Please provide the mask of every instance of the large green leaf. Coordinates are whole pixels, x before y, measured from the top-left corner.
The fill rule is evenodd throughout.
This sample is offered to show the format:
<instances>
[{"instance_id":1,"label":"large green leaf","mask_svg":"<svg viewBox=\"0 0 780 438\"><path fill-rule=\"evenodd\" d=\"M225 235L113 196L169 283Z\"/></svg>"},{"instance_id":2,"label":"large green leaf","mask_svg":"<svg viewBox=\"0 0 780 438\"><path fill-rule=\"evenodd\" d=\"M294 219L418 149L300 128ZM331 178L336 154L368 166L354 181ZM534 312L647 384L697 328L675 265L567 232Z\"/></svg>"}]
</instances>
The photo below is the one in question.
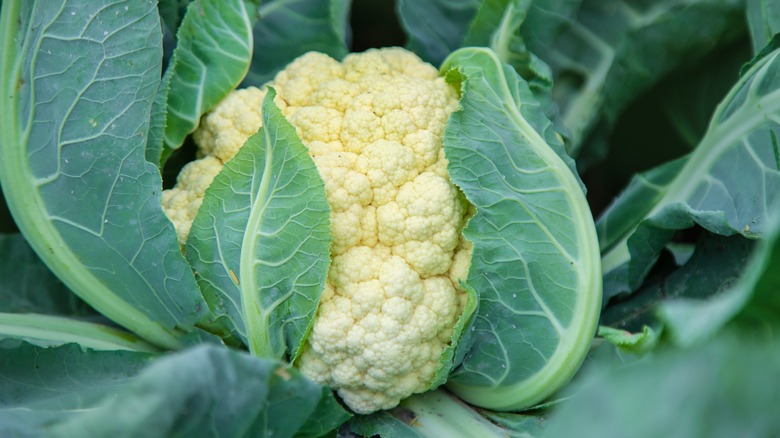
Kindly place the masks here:
<instances>
[{"instance_id":1,"label":"large green leaf","mask_svg":"<svg viewBox=\"0 0 780 438\"><path fill-rule=\"evenodd\" d=\"M453 51L463 46L475 45L492 47L503 61L513 65L527 68L533 55L526 48L526 44L534 53L544 50L553 43L561 30L571 19L581 0L537 0L532 2L527 0L400 0L397 4L397 11L401 24L409 37L407 47L428 62L438 65Z\"/></svg>"},{"instance_id":2,"label":"large green leaf","mask_svg":"<svg viewBox=\"0 0 780 438\"><path fill-rule=\"evenodd\" d=\"M0 312L15 313L35 313L59 315L86 316L94 316L95 312L74 294L70 292L39 258L20 233L12 235L0 235Z\"/></svg>"},{"instance_id":3,"label":"large green leaf","mask_svg":"<svg viewBox=\"0 0 780 438\"><path fill-rule=\"evenodd\" d=\"M2 67L0 71L0 130L3 134L0 150L0 178L7 201L22 232L40 257L68 287L104 315L157 345L177 348L176 329L190 329L206 309L191 271L178 247L175 230L160 208L161 177L156 167L144 159L151 103L160 81L161 44L160 21L154 1L65 1L5 2L2 15Z\"/></svg>"},{"instance_id":4,"label":"large green leaf","mask_svg":"<svg viewBox=\"0 0 780 438\"><path fill-rule=\"evenodd\" d=\"M190 3L177 34L177 44L171 63L170 83L167 92L167 117L164 134L165 153L161 143L150 144L149 158L158 158L183 145L185 137L197 128L201 116L211 108L240 83L247 71L253 51L251 14L243 0L198 0Z\"/></svg>"},{"instance_id":5,"label":"large green leaf","mask_svg":"<svg viewBox=\"0 0 780 438\"><path fill-rule=\"evenodd\" d=\"M124 349L144 351L155 351L152 347L125 331L97 323L102 318L65 287L37 256L21 235L0 235L0 339L7 338L22 339L42 346L59 345L69 342L76 342L94 349Z\"/></svg>"},{"instance_id":6,"label":"large green leaf","mask_svg":"<svg viewBox=\"0 0 780 438\"><path fill-rule=\"evenodd\" d=\"M696 61L709 52L720 43L733 40L744 32L744 0L663 0L650 2L639 0L584 1L575 19L565 24L560 37L555 44L535 53L553 68L555 75L555 98L561 109L560 123L569 130L570 140L566 147L581 167L603 155L602 143L594 140L585 147L585 142L596 128L599 134L607 134L626 105L672 70Z\"/></svg>"},{"instance_id":7,"label":"large green leaf","mask_svg":"<svg viewBox=\"0 0 780 438\"><path fill-rule=\"evenodd\" d=\"M511 65L529 82L535 79L544 81L549 88L551 84L551 73L548 66L538 59L534 53L541 53L550 48L564 26L572 20L579 6L580 0L544 0L540 1L522 0L483 0L470 26L464 41L465 46L483 46L492 48L503 62Z\"/></svg>"},{"instance_id":8,"label":"large green leaf","mask_svg":"<svg viewBox=\"0 0 780 438\"><path fill-rule=\"evenodd\" d=\"M2 436L49 436L53 437L98 436L133 437L138 436L293 437L302 432L307 436L320 436L347 420L349 415L335 400L331 392L303 377L297 370L279 362L264 360L216 346L202 346L173 355L157 359L148 366L152 356L143 353L85 351L75 345L43 349L24 344L14 347L0 343L0 430Z\"/></svg>"},{"instance_id":9,"label":"large green leaf","mask_svg":"<svg viewBox=\"0 0 780 438\"><path fill-rule=\"evenodd\" d=\"M754 53L757 54L765 47L780 30L780 3L772 0L747 0L747 16Z\"/></svg>"},{"instance_id":10,"label":"large green leaf","mask_svg":"<svg viewBox=\"0 0 780 438\"><path fill-rule=\"evenodd\" d=\"M243 84L259 86L272 79L276 74L296 58L311 50L327 54L339 60L348 53L349 31L348 22L349 0L270 0L262 2L257 10L257 23L254 27L254 42L255 48L250 67Z\"/></svg>"},{"instance_id":11,"label":"large green leaf","mask_svg":"<svg viewBox=\"0 0 780 438\"><path fill-rule=\"evenodd\" d=\"M473 345L460 367L453 371L447 386L468 402L491 409L508 410L526 408L543 400L569 380L584 358L596 327L601 298L601 278L595 227L579 180L550 123L541 112L528 87L511 67L503 65L494 52L488 49L464 48L451 55L441 67L448 80L456 85L462 81L461 109L451 116L445 131L444 144L451 177L478 211L465 228L464 235L475 244L467 282L479 293L480 303L473 329Z\"/></svg>"},{"instance_id":12,"label":"large green leaf","mask_svg":"<svg viewBox=\"0 0 780 438\"><path fill-rule=\"evenodd\" d=\"M400 23L408 36L407 48L415 53L428 63L438 65L452 52L462 45L470 23L473 19L481 0L398 0L396 4Z\"/></svg>"},{"instance_id":13,"label":"large green leaf","mask_svg":"<svg viewBox=\"0 0 780 438\"><path fill-rule=\"evenodd\" d=\"M227 163L207 191L188 238L186 252L212 311L212 318L227 329L239 333L253 353L264 357L282 358L287 352L292 360L297 356L309 330L323 289L330 260L329 210L322 181L306 148L274 102L275 91L270 87L262 106L263 128L248 140L235 157Z\"/></svg>"},{"instance_id":14,"label":"large green leaf","mask_svg":"<svg viewBox=\"0 0 780 438\"><path fill-rule=\"evenodd\" d=\"M611 288L605 292L609 296L622 292L635 290L641 283L662 249L676 230L690 227L695 223L714 233L725 235L740 234L751 238L763 236L767 231L768 216L774 209L780 207L780 165L777 138L780 133L780 100L777 93L780 88L780 48L767 53L755 61L719 106L703 139L673 179L665 185L655 187L656 193L642 204L633 200L631 206L625 204L631 197L620 197L604 215L601 235L605 281ZM631 208L642 211L641 215L610 219L612 223L608 228L605 220L614 216L614 212Z\"/></svg>"},{"instance_id":15,"label":"large green leaf","mask_svg":"<svg viewBox=\"0 0 780 438\"><path fill-rule=\"evenodd\" d=\"M673 340L679 344L686 345L701 341L711 337L730 322L745 326L758 326L762 332L771 332L780 328L780 247L780 221L775 220L771 234L757 243L754 253L739 265L741 275L728 277L721 272L720 275L730 280L718 294L707 299L695 296L686 296L681 299L666 302L661 308L661 316L666 324Z\"/></svg>"},{"instance_id":16,"label":"large green leaf","mask_svg":"<svg viewBox=\"0 0 780 438\"><path fill-rule=\"evenodd\" d=\"M780 405L780 395L776 383L780 378L780 345L776 340L769 342L757 342L755 338L728 334L707 345L692 349L666 350L628 366L616 369L613 364L591 368L572 392L576 395L547 418L543 437L626 437L647 438L654 437L685 438L692 437L729 438L737 436L754 437L774 437L780 430L780 417L774 414L772 407Z\"/></svg>"},{"instance_id":17,"label":"large green leaf","mask_svg":"<svg viewBox=\"0 0 780 438\"><path fill-rule=\"evenodd\" d=\"M602 312L600 323L606 325L632 331L640 331L644 325L658 325L657 313L659 306L668 301L681 299L698 300L707 300L730 289L741 278L753 251L755 241L741 236L726 237L704 232L696 243L695 251L688 261L681 267L675 267L671 273L661 272L641 288L629 297L610 304Z\"/></svg>"}]
</instances>

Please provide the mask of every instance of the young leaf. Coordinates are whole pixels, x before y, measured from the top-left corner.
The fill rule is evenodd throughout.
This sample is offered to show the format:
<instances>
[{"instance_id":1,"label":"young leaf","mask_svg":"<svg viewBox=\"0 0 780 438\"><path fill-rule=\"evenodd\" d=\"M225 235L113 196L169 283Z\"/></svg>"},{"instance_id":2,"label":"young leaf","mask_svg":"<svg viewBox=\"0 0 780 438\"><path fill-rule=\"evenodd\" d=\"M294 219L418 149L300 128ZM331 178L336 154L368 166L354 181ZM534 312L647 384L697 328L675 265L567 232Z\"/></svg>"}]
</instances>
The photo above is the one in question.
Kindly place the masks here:
<instances>
[{"instance_id":1,"label":"young leaf","mask_svg":"<svg viewBox=\"0 0 780 438\"><path fill-rule=\"evenodd\" d=\"M780 86L780 49L775 49L753 63L719 106L712 119L707 133L675 178L663 187L656 187L658 193L641 206L635 202L632 208L643 210L640 218L626 216L613 222L609 229L618 231L604 237L610 243L603 252L604 279L620 277L605 283L612 289L605 292L607 296L637 289L675 230L687 228L696 223L713 233L724 235L741 234L750 238L763 236L767 231L769 213L780 206L780 157L777 138L780 133L780 107L777 90ZM605 213L605 217L612 216L614 211L629 208L622 197Z\"/></svg>"},{"instance_id":2,"label":"young leaf","mask_svg":"<svg viewBox=\"0 0 780 438\"><path fill-rule=\"evenodd\" d=\"M243 83L244 87L250 85L260 86L272 79L276 74L296 58L311 50L327 54L336 59L340 59L348 53L349 31L348 18L349 0L271 0L262 2L257 10L257 23L254 27L254 52L249 70Z\"/></svg>"},{"instance_id":3,"label":"young leaf","mask_svg":"<svg viewBox=\"0 0 780 438\"><path fill-rule=\"evenodd\" d=\"M175 230L160 208L161 177L156 167L144 159L152 98L160 82L161 39L160 22L154 2L62 0L41 2L5 2L2 12L0 42L2 49L0 75L0 130L4 136L0 148L0 178L7 201L22 232L40 257L65 284L99 312L156 345L173 348L179 347L175 329L190 329L206 309L191 272L178 247Z\"/></svg>"},{"instance_id":4,"label":"young leaf","mask_svg":"<svg viewBox=\"0 0 780 438\"><path fill-rule=\"evenodd\" d=\"M212 310L212 318L236 332L243 338L254 354L264 357L282 358L287 352L292 360L297 356L309 330L323 289L330 260L329 210L322 181L305 147L273 101L276 91L270 88L262 107L263 128L248 140L235 157L227 163L206 192L203 203L193 224L186 247L187 256L198 275L198 280Z\"/></svg>"},{"instance_id":5,"label":"young leaf","mask_svg":"<svg viewBox=\"0 0 780 438\"><path fill-rule=\"evenodd\" d=\"M154 436L266 436L283 437L323 435L348 419L349 415L334 399L332 392L308 380L295 369L280 362L264 360L218 346L204 345L173 355L157 359L147 367L152 356L142 353L85 351L75 345L44 349L23 344L0 353L0 436L148 436L152 430Z\"/></svg>"},{"instance_id":6,"label":"young leaf","mask_svg":"<svg viewBox=\"0 0 780 438\"><path fill-rule=\"evenodd\" d=\"M568 381L584 358L596 328L601 297L601 277L595 228L580 182L549 121L545 119L525 82L489 49L465 48L454 53L443 63L442 70L450 82L462 82L461 109L451 116L445 131L444 144L452 180L460 187L477 211L464 230L464 236L475 244L467 282L480 294L479 310L473 328L473 345L460 367L451 374L448 387L465 400L482 407L499 410L513 410L529 407L541 401Z\"/></svg>"},{"instance_id":7,"label":"young leaf","mask_svg":"<svg viewBox=\"0 0 780 438\"><path fill-rule=\"evenodd\" d=\"M252 23L245 2L241 0L198 0L189 4L187 11L177 33L177 45L169 69L173 69L167 94L167 116L164 135L164 147L168 150L175 150L182 145L186 136L197 128L201 115L210 109L240 83L247 71L253 50L252 37ZM154 150L162 145L149 145Z\"/></svg>"}]
</instances>

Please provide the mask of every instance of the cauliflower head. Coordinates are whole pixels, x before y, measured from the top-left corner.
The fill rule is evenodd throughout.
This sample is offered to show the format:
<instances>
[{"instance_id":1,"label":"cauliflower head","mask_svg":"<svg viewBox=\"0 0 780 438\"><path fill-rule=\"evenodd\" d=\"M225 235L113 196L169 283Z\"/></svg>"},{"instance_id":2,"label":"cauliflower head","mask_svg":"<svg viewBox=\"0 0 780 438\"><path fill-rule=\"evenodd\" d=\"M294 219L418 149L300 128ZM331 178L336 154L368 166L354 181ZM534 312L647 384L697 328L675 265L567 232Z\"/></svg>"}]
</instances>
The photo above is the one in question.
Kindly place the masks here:
<instances>
[{"instance_id":1,"label":"cauliflower head","mask_svg":"<svg viewBox=\"0 0 780 438\"><path fill-rule=\"evenodd\" d=\"M470 262L470 244L460 236L470 206L449 177L441 140L447 120L458 105L457 92L440 77L436 69L402 48L389 48L348 55L341 63L323 54L311 52L295 60L270 83L277 91L276 103L307 147L324 182L331 213L332 263L313 327L297 366L311 379L334 388L353 411L364 414L396 406L401 399L429 389L467 297L456 280L465 279ZM208 186L221 167L261 125L260 108L266 89L250 88L233 91L207 115L194 135L201 158L187 165L179 175L176 186L163 194L163 208L176 226L182 245Z\"/></svg>"}]
</instances>

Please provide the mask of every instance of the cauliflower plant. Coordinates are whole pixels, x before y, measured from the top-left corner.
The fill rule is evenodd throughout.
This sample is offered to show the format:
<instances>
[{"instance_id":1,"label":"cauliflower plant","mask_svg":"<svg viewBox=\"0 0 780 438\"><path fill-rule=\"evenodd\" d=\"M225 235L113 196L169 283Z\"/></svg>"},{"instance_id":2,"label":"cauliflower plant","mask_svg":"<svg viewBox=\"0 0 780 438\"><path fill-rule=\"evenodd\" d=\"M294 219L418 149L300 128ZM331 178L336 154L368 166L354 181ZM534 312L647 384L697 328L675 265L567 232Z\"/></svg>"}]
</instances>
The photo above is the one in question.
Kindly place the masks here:
<instances>
[{"instance_id":1,"label":"cauliflower plant","mask_svg":"<svg viewBox=\"0 0 780 438\"><path fill-rule=\"evenodd\" d=\"M470 261L470 246L461 236L469 205L449 177L441 142L449 114L458 107L458 93L439 76L437 70L404 49L390 48L349 55L340 63L324 54L309 52L279 73L271 84L277 91L276 103L307 147L324 182L331 213L332 263L313 327L297 366L311 379L335 389L351 409L360 414L390 408L409 395L428 390L466 299L456 280L465 279ZM194 136L201 158L184 167L174 188L163 193L163 208L174 223L183 245L208 185L223 166L261 125L260 108L266 89L248 88L234 91L204 117Z\"/></svg>"}]
</instances>

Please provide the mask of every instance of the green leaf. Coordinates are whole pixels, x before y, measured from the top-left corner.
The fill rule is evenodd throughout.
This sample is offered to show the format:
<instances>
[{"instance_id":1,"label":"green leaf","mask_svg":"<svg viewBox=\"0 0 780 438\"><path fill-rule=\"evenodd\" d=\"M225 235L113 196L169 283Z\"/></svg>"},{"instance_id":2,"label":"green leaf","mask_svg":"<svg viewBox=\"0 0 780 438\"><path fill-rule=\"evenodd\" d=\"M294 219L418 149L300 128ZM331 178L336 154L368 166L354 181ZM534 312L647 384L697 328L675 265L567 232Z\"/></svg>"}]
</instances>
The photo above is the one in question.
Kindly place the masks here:
<instances>
[{"instance_id":1,"label":"green leaf","mask_svg":"<svg viewBox=\"0 0 780 438\"><path fill-rule=\"evenodd\" d=\"M356 416L349 424L350 430L362 436L380 436L384 438L428 438L451 437L506 437L525 436L515 434L494 424L475 410L446 391L438 390L414 395L406 399L397 407L387 411L382 411L366 416Z\"/></svg>"},{"instance_id":2,"label":"green leaf","mask_svg":"<svg viewBox=\"0 0 780 438\"><path fill-rule=\"evenodd\" d=\"M663 196L668 190L668 185L676 178L687 161L688 157L683 157L664 164L648 171L635 175L631 180L628 185L599 218L596 223L601 251L607 251L619 242L620 237L631 231L632 227L642 219Z\"/></svg>"},{"instance_id":3,"label":"green leaf","mask_svg":"<svg viewBox=\"0 0 780 438\"><path fill-rule=\"evenodd\" d=\"M160 15L166 27L175 33L178 29L186 13L187 7L193 0L158 0L158 7Z\"/></svg>"},{"instance_id":4,"label":"green leaf","mask_svg":"<svg viewBox=\"0 0 780 438\"><path fill-rule=\"evenodd\" d=\"M68 343L77 343L83 347L98 350L127 350L145 352L155 352L157 349L122 330L104 325L87 322L69 318L39 314L22 314L0 313L0 339L19 339L37 345L45 347L62 345Z\"/></svg>"},{"instance_id":5,"label":"green leaf","mask_svg":"<svg viewBox=\"0 0 780 438\"><path fill-rule=\"evenodd\" d=\"M112 436L121 437L148 436L151 432L156 436L263 436L292 437L304 431L328 432L305 425L311 416L333 418L328 427L350 417L335 400L331 392L305 378L296 370L280 362L264 360L216 346L201 346L173 355L157 359L148 366L151 355L138 353L85 351L74 345L44 349L23 344L0 354L0 436Z\"/></svg>"},{"instance_id":6,"label":"green leaf","mask_svg":"<svg viewBox=\"0 0 780 438\"><path fill-rule=\"evenodd\" d=\"M595 148L603 142L594 141L586 142L591 135L608 133L627 104L671 71L694 62L722 43L732 41L744 32L744 0L663 0L648 2L637 0L584 1L575 19L566 23L559 39L542 51L532 47L536 54L551 66L555 74L556 100L561 109L560 121L570 133L570 142L567 147L571 155L578 159L578 164L581 168L603 156L606 151Z\"/></svg>"},{"instance_id":7,"label":"green leaf","mask_svg":"<svg viewBox=\"0 0 780 438\"><path fill-rule=\"evenodd\" d=\"M598 335L613 344L621 350L629 353L641 355L651 351L656 345L658 341L658 335L653 329L648 326L643 326L642 331L638 333L634 333L606 326L599 326Z\"/></svg>"},{"instance_id":8,"label":"green leaf","mask_svg":"<svg viewBox=\"0 0 780 438\"><path fill-rule=\"evenodd\" d=\"M0 341L0 435L25 437L54 436L53 429L56 424L100 405L116 391L126 388L132 379L147 363L152 354L127 351L100 351L84 350L79 345L71 344L54 348L42 348L18 341ZM106 417L113 421L117 416Z\"/></svg>"},{"instance_id":9,"label":"green leaf","mask_svg":"<svg viewBox=\"0 0 780 438\"><path fill-rule=\"evenodd\" d=\"M763 437L775 436L780 428L780 418L768 408L780 405L780 393L775 384L780 378L780 346L777 341L759 342L751 337L739 337L732 334L715 340L710 344L693 349L667 350L625 367L616 369L612 366L593 367L572 390L575 396L551 415L546 422L543 437L585 436L590 437L661 437L679 438L696 437L721 438L740 436Z\"/></svg>"},{"instance_id":10,"label":"green leaf","mask_svg":"<svg viewBox=\"0 0 780 438\"><path fill-rule=\"evenodd\" d=\"M247 72L253 51L252 24L245 2L241 0L195 0L187 8L187 12L177 32L177 45L172 59L170 84L167 96L167 118L164 135L164 148L177 150L183 143L185 138L198 127L201 115L208 111L241 82Z\"/></svg>"},{"instance_id":11,"label":"green leaf","mask_svg":"<svg viewBox=\"0 0 780 438\"><path fill-rule=\"evenodd\" d=\"M538 99L543 100L546 108L551 105L552 72L548 66L529 50L522 35L526 25L533 26L534 21L530 11L534 4L529 0L484 0L481 5L472 23L464 42L464 46L479 46L490 47L498 56L501 61L512 66L526 80ZM554 17L566 16L567 11L560 7Z\"/></svg>"},{"instance_id":12,"label":"green leaf","mask_svg":"<svg viewBox=\"0 0 780 438\"><path fill-rule=\"evenodd\" d=\"M322 387L322 396L317 406L303 425L297 432L296 436L305 438L308 437L318 437L326 435L330 432L338 428L352 417L350 413L344 409L334 396L332 390L327 387Z\"/></svg>"},{"instance_id":13,"label":"green leaf","mask_svg":"<svg viewBox=\"0 0 780 438\"><path fill-rule=\"evenodd\" d=\"M526 84L489 49L464 48L450 56L441 67L448 81L462 84L461 110L452 114L445 131L444 146L452 179L478 211L463 231L474 246L467 283L476 289L480 298L479 309L473 329L474 343L462 364L451 375L447 386L466 401L489 409L512 410L530 407L553 393L570 379L584 358L596 328L601 297L601 279L595 228L580 182L549 121L544 117Z\"/></svg>"},{"instance_id":14,"label":"green leaf","mask_svg":"<svg viewBox=\"0 0 780 438\"><path fill-rule=\"evenodd\" d=\"M401 25L408 36L407 48L419 56L425 61L437 66L452 52L462 46L464 38L482 0L397 0L397 12Z\"/></svg>"},{"instance_id":15,"label":"green leaf","mask_svg":"<svg viewBox=\"0 0 780 438\"><path fill-rule=\"evenodd\" d=\"M153 1L65 1L11 2L3 6L0 39L2 54L0 73L0 129L2 133L0 178L7 201L24 236L50 269L74 292L102 314L158 346L177 348L176 329L189 330L206 309L191 272L179 249L173 226L163 213L160 203L161 179L156 167L144 159L152 100L160 82L161 43L160 20Z\"/></svg>"},{"instance_id":16,"label":"green leaf","mask_svg":"<svg viewBox=\"0 0 780 438\"><path fill-rule=\"evenodd\" d=\"M167 103L170 90L170 83L173 72L173 69L167 68L159 85L154 99L152 103L150 118L150 124L145 155L147 161L159 166L161 174L164 168L164 165L173 150L164 147L164 137L166 128L168 107Z\"/></svg>"},{"instance_id":17,"label":"green leaf","mask_svg":"<svg viewBox=\"0 0 780 438\"><path fill-rule=\"evenodd\" d=\"M254 52L249 70L243 84L245 86L251 85L260 86L271 80L276 74L296 58L310 51L315 51L327 54L336 59L340 59L348 53L349 29L348 24L349 0L271 0L262 2L257 11L258 22L254 27Z\"/></svg>"},{"instance_id":18,"label":"green leaf","mask_svg":"<svg viewBox=\"0 0 780 438\"><path fill-rule=\"evenodd\" d=\"M323 289L330 260L329 210L322 181L306 148L273 101L276 92L271 88L262 105L263 128L248 140L235 157L227 163L207 191L188 238L186 252L212 311L212 318L241 336L255 355L280 359L287 353L292 360L297 357L310 328Z\"/></svg>"},{"instance_id":19,"label":"green leaf","mask_svg":"<svg viewBox=\"0 0 780 438\"><path fill-rule=\"evenodd\" d=\"M752 45L754 54L758 54L772 39L776 34L780 33L780 5L776 1L768 0L747 0L747 4L746 11L748 24L750 31Z\"/></svg>"},{"instance_id":20,"label":"green leaf","mask_svg":"<svg viewBox=\"0 0 780 438\"><path fill-rule=\"evenodd\" d=\"M672 339L678 344L688 345L708 339L729 323L757 327L762 331L769 329L776 330L780 325L780 296L777 292L780 284L780 222L775 218L772 232L766 238L759 241L746 263L740 265L742 275L729 277L729 283L713 297L689 297L665 302L661 309L661 317L666 324Z\"/></svg>"},{"instance_id":21,"label":"green leaf","mask_svg":"<svg viewBox=\"0 0 780 438\"><path fill-rule=\"evenodd\" d=\"M477 292L469 285L461 282L461 287L464 289L467 296L464 308L455 325L449 343L440 356L440 364L435 373L433 381L430 388L434 389L446 383L449 375L453 368L459 365L462 361L467 351L471 346L471 341L470 330L473 325L475 312L477 311L479 300Z\"/></svg>"},{"instance_id":22,"label":"green leaf","mask_svg":"<svg viewBox=\"0 0 780 438\"><path fill-rule=\"evenodd\" d=\"M659 272L641 288L629 297L613 301L606 306L601 315L601 324L632 331L640 330L643 325L659 325L657 314L658 308L665 302L679 299L696 300L707 300L731 288L741 278L755 247L755 241L738 235L726 237L704 232L696 243L694 253L684 265L669 272Z\"/></svg>"},{"instance_id":23,"label":"green leaf","mask_svg":"<svg viewBox=\"0 0 780 438\"><path fill-rule=\"evenodd\" d=\"M86 316L94 316L95 312L74 294L70 292L54 274L50 271L20 234L13 235L0 235L0 312L15 313L37 313L59 315Z\"/></svg>"},{"instance_id":24,"label":"green leaf","mask_svg":"<svg viewBox=\"0 0 780 438\"><path fill-rule=\"evenodd\" d=\"M744 40L739 40L709 54L690 68L680 69L664 81L664 85L659 87L661 106L667 118L660 123L672 124L683 142L683 150L693 150L703 137L708 127L709 121L717 106L738 79L740 70L745 64L745 60L751 58L751 53Z\"/></svg>"},{"instance_id":25,"label":"green leaf","mask_svg":"<svg viewBox=\"0 0 780 438\"><path fill-rule=\"evenodd\" d=\"M551 84L552 79L549 67L531 52L536 51L540 52L555 39L562 28L574 16L580 0L544 0L540 1L520 0L483 0L470 26L464 42L465 46L479 45L492 48L503 62L511 65L528 81L537 77Z\"/></svg>"},{"instance_id":26,"label":"green leaf","mask_svg":"<svg viewBox=\"0 0 780 438\"><path fill-rule=\"evenodd\" d=\"M780 206L780 156L777 139L780 128L780 108L777 91L780 86L780 49L776 49L754 62L720 105L713 116L707 133L673 180L659 189L657 194L641 206L634 202L631 207L643 211L640 218L623 218L610 228L619 231L606 237L610 244L603 253L603 268L606 279L623 270L620 281L610 281L606 295L635 290L641 283L662 249L676 230L690 227L695 223L714 233L725 235L741 234L750 238L766 235L769 213ZM630 208L619 201L608 211Z\"/></svg>"}]
</instances>

